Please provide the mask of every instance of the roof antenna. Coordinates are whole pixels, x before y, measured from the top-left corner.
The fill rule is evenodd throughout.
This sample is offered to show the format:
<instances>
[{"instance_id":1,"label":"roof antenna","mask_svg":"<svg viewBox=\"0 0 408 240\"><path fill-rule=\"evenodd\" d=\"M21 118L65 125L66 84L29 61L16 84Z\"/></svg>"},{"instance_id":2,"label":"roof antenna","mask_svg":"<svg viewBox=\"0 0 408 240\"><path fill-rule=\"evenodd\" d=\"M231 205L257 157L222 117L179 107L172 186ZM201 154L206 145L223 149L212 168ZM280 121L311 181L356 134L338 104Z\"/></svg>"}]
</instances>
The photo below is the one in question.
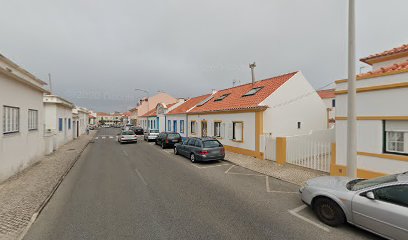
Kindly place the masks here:
<instances>
[{"instance_id":1,"label":"roof antenna","mask_svg":"<svg viewBox=\"0 0 408 240\"><path fill-rule=\"evenodd\" d=\"M49 86L51 94L52 94L52 86L51 75L52 74L48 73L49 82Z\"/></svg>"},{"instance_id":2,"label":"roof antenna","mask_svg":"<svg viewBox=\"0 0 408 240\"><path fill-rule=\"evenodd\" d=\"M256 67L256 63L254 62L251 64L249 64L249 68L251 68L252 80L252 84L256 83L255 82L255 77L254 68Z\"/></svg>"}]
</instances>

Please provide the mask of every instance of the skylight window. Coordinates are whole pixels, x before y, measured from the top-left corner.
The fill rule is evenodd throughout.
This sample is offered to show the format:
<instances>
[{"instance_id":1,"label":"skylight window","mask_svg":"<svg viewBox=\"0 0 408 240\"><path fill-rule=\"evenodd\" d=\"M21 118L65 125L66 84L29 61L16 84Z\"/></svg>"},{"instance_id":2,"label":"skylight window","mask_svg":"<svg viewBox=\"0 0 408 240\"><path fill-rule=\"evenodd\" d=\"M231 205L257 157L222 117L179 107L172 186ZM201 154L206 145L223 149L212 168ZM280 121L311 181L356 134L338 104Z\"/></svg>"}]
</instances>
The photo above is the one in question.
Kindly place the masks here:
<instances>
[{"instance_id":1,"label":"skylight window","mask_svg":"<svg viewBox=\"0 0 408 240\"><path fill-rule=\"evenodd\" d=\"M214 100L214 102L221 101L223 100L231 94L229 93L225 94L224 94L218 98Z\"/></svg>"},{"instance_id":2,"label":"skylight window","mask_svg":"<svg viewBox=\"0 0 408 240\"><path fill-rule=\"evenodd\" d=\"M264 87L255 87L257 88L252 88L252 89L242 96L243 97L250 96L254 95L262 89Z\"/></svg>"},{"instance_id":3,"label":"skylight window","mask_svg":"<svg viewBox=\"0 0 408 240\"><path fill-rule=\"evenodd\" d=\"M214 97L212 96L209 97L205 99L201 102L198 104L197 103L197 107L199 107L203 105L209 101Z\"/></svg>"}]
</instances>

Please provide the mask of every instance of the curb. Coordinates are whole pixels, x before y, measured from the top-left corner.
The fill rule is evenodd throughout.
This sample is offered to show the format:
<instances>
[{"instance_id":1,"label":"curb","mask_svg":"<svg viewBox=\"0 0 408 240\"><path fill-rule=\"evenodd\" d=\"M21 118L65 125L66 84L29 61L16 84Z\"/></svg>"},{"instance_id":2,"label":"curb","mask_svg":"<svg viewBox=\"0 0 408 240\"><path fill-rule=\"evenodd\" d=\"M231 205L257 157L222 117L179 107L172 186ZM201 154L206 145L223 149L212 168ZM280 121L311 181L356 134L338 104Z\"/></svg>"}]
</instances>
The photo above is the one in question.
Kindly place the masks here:
<instances>
[{"instance_id":1,"label":"curb","mask_svg":"<svg viewBox=\"0 0 408 240\"><path fill-rule=\"evenodd\" d=\"M28 224L19 235L16 239L18 240L22 240L25 236L32 225L36 220L42 211L51 199L54 194L70 171L74 166L82 154L93 139L92 137L84 146L80 151L71 164L66 170L63 174L58 180L56 184L54 186L51 191L46 198L38 208L37 210L32 216Z\"/></svg>"}]
</instances>

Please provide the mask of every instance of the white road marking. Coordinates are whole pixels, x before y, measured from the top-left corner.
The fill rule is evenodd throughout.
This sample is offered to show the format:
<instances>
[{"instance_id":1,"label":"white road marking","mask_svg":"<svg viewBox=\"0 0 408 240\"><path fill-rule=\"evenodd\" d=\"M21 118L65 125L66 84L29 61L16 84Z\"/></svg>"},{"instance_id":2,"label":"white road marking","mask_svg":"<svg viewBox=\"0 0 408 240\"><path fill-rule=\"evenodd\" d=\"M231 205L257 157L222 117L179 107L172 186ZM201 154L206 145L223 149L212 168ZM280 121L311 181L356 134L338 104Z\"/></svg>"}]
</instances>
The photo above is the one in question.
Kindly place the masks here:
<instances>
[{"instance_id":1,"label":"white road marking","mask_svg":"<svg viewBox=\"0 0 408 240\"><path fill-rule=\"evenodd\" d=\"M294 192L282 191L270 190L269 180L269 176L266 176L266 191L269 193L281 193L292 194L296 194L299 192Z\"/></svg>"},{"instance_id":2,"label":"white road marking","mask_svg":"<svg viewBox=\"0 0 408 240\"><path fill-rule=\"evenodd\" d=\"M230 168L225 171L225 174L237 175L252 176L263 176L265 175L257 174L251 174L237 173L229 172L232 168L236 166L237 165L232 165Z\"/></svg>"},{"instance_id":3,"label":"white road marking","mask_svg":"<svg viewBox=\"0 0 408 240\"><path fill-rule=\"evenodd\" d=\"M102 139L105 139L107 137L103 136L102 135Z\"/></svg>"},{"instance_id":4,"label":"white road marking","mask_svg":"<svg viewBox=\"0 0 408 240\"><path fill-rule=\"evenodd\" d=\"M220 164L208 166L202 167L198 166L195 164L190 164L197 168L201 169L210 168L222 166L228 165L230 164L226 163L224 164Z\"/></svg>"},{"instance_id":5,"label":"white road marking","mask_svg":"<svg viewBox=\"0 0 408 240\"><path fill-rule=\"evenodd\" d=\"M109 136L110 139L113 139L113 136Z\"/></svg>"},{"instance_id":6,"label":"white road marking","mask_svg":"<svg viewBox=\"0 0 408 240\"><path fill-rule=\"evenodd\" d=\"M96 141L99 137L95 137Z\"/></svg>"},{"instance_id":7,"label":"white road marking","mask_svg":"<svg viewBox=\"0 0 408 240\"><path fill-rule=\"evenodd\" d=\"M137 174L142 181L147 187L148 184L147 183L137 168L134 169Z\"/></svg>"},{"instance_id":8,"label":"white road marking","mask_svg":"<svg viewBox=\"0 0 408 240\"><path fill-rule=\"evenodd\" d=\"M306 205L304 204L294 209L290 210L288 210L290 214L299 218L321 229L327 232L330 232L330 229L324 226L309 219L298 214L298 212L299 212L309 206Z\"/></svg>"},{"instance_id":9,"label":"white road marking","mask_svg":"<svg viewBox=\"0 0 408 240\"><path fill-rule=\"evenodd\" d=\"M122 149L122 151L127 158L129 156L127 152L126 151Z\"/></svg>"}]
</instances>

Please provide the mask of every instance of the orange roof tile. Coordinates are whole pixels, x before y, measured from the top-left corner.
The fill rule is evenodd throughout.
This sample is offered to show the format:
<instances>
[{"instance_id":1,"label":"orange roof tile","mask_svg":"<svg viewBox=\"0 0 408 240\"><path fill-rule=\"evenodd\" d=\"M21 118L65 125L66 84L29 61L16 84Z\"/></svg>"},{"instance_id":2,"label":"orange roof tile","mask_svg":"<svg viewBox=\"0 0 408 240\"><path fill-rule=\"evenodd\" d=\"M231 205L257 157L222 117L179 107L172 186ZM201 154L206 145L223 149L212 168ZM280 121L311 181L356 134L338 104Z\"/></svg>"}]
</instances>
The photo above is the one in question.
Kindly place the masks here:
<instances>
[{"instance_id":1,"label":"orange roof tile","mask_svg":"<svg viewBox=\"0 0 408 240\"><path fill-rule=\"evenodd\" d=\"M324 90L321 90L317 91L318 95L323 99L331 98L335 98L335 89L328 89Z\"/></svg>"},{"instance_id":2,"label":"orange roof tile","mask_svg":"<svg viewBox=\"0 0 408 240\"><path fill-rule=\"evenodd\" d=\"M209 94L205 94L207 95L204 95L192 98L187 100L187 101L171 111L167 113L168 115L177 114L184 114L189 110L199 103L211 95Z\"/></svg>"},{"instance_id":3,"label":"orange roof tile","mask_svg":"<svg viewBox=\"0 0 408 240\"><path fill-rule=\"evenodd\" d=\"M370 56L363 58L362 58L359 60L370 65L372 64L372 60L384 57L387 57L392 55L404 53L408 53L408 44L404 44L404 45L379 53L370 55Z\"/></svg>"},{"instance_id":4,"label":"orange roof tile","mask_svg":"<svg viewBox=\"0 0 408 240\"><path fill-rule=\"evenodd\" d=\"M394 64L388 67L384 67L379 69L375 71L371 71L366 73L360 74L357 77L357 79L371 78L375 77L379 77L381 76L395 74L404 72L408 72L408 61L403 63L398 64Z\"/></svg>"},{"instance_id":5,"label":"orange roof tile","mask_svg":"<svg viewBox=\"0 0 408 240\"><path fill-rule=\"evenodd\" d=\"M212 112L223 111L229 111L251 109L255 110L258 109L265 109L265 106L259 106L260 103L268 97L287 81L294 76L298 72L290 73L258 81L253 84L251 83L246 84L231 88L221 90L215 93L212 98L207 102L201 106L197 106L188 113ZM263 88L253 95L243 97L247 92L254 88L258 88L259 87ZM230 94L221 101L214 101L225 94Z\"/></svg>"},{"instance_id":6,"label":"orange roof tile","mask_svg":"<svg viewBox=\"0 0 408 240\"><path fill-rule=\"evenodd\" d=\"M153 109L149 111L140 117L153 117L157 115L156 112L156 108Z\"/></svg>"},{"instance_id":7,"label":"orange roof tile","mask_svg":"<svg viewBox=\"0 0 408 240\"><path fill-rule=\"evenodd\" d=\"M97 112L97 116L110 116L111 114L103 112Z\"/></svg>"}]
</instances>

